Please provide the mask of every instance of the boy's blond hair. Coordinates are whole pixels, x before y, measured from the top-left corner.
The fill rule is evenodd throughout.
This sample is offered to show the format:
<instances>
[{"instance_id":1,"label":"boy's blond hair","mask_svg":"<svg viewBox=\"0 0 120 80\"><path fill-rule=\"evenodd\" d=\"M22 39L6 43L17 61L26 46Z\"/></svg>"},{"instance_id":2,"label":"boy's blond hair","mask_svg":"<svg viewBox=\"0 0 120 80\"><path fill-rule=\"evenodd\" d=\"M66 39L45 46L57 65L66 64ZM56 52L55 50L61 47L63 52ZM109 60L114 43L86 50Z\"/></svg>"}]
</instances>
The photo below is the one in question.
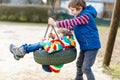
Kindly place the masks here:
<instances>
[{"instance_id":1,"label":"boy's blond hair","mask_svg":"<svg viewBox=\"0 0 120 80\"><path fill-rule=\"evenodd\" d=\"M65 28L59 28L57 32L60 33L61 33L65 36L73 36L73 35L71 31Z\"/></svg>"},{"instance_id":2,"label":"boy's blond hair","mask_svg":"<svg viewBox=\"0 0 120 80\"><path fill-rule=\"evenodd\" d=\"M83 10L86 6L86 4L85 0L70 0L69 5L68 3L68 8L72 7L75 8L77 9L75 10L79 10L81 5L82 8L83 6Z\"/></svg>"}]
</instances>

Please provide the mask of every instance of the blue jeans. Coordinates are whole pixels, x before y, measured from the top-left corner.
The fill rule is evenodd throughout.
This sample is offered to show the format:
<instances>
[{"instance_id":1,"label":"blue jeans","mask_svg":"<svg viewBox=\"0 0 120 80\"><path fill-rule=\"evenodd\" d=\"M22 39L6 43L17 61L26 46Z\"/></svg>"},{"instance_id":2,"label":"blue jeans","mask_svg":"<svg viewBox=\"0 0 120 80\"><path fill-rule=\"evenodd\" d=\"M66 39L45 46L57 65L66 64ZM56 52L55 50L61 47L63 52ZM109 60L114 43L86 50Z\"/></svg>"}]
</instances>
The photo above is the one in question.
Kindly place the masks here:
<instances>
[{"instance_id":1,"label":"blue jeans","mask_svg":"<svg viewBox=\"0 0 120 80\"><path fill-rule=\"evenodd\" d=\"M76 80L83 80L83 73L86 74L87 80L95 80L94 74L93 73L91 69L91 68L93 65L95 61L97 53L98 53L98 49L94 50L90 50L82 51L81 50L76 64L77 66L77 71Z\"/></svg>"},{"instance_id":2,"label":"blue jeans","mask_svg":"<svg viewBox=\"0 0 120 80\"><path fill-rule=\"evenodd\" d=\"M25 53L33 52L41 48L43 48L40 44L40 42L32 44L23 44L22 46L24 50ZM42 65L43 70L47 72L51 72L51 71L48 65Z\"/></svg>"},{"instance_id":3,"label":"blue jeans","mask_svg":"<svg viewBox=\"0 0 120 80\"><path fill-rule=\"evenodd\" d=\"M40 42L32 44L24 44L22 45L25 53L34 52L34 51L40 49L38 48L42 48L42 45L41 47Z\"/></svg>"}]
</instances>

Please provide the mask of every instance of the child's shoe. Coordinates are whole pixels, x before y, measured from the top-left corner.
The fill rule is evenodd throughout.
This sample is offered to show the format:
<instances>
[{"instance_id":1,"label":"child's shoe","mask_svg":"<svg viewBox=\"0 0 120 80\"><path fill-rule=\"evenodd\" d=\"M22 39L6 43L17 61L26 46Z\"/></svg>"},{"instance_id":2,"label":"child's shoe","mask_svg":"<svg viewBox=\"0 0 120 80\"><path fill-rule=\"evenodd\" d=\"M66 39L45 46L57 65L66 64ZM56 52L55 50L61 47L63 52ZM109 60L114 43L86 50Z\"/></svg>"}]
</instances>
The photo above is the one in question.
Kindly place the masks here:
<instances>
[{"instance_id":1,"label":"child's shoe","mask_svg":"<svg viewBox=\"0 0 120 80\"><path fill-rule=\"evenodd\" d=\"M22 46L18 48L13 44L11 44L10 47L10 51L14 56L15 59L18 60L21 58L23 58L25 54Z\"/></svg>"},{"instance_id":2,"label":"child's shoe","mask_svg":"<svg viewBox=\"0 0 120 80\"><path fill-rule=\"evenodd\" d=\"M42 65L42 69L47 72L52 72L49 67L49 65Z\"/></svg>"}]
</instances>

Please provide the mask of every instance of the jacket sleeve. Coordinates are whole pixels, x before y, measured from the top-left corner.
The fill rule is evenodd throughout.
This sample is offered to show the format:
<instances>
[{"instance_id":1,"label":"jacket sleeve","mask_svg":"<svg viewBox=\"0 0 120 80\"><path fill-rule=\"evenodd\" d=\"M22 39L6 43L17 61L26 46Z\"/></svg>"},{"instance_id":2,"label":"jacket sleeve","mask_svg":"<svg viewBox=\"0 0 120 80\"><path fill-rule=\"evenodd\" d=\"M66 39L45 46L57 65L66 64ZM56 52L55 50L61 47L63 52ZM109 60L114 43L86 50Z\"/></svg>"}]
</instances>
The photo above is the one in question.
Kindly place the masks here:
<instances>
[{"instance_id":1,"label":"jacket sleeve","mask_svg":"<svg viewBox=\"0 0 120 80\"><path fill-rule=\"evenodd\" d=\"M44 45L44 49L49 53L53 53L57 51L64 49L63 48L60 42L56 40L51 40L53 41L48 42Z\"/></svg>"},{"instance_id":2,"label":"jacket sleeve","mask_svg":"<svg viewBox=\"0 0 120 80\"><path fill-rule=\"evenodd\" d=\"M62 39L62 43L61 43L63 46L65 48L75 47L76 45L75 41L73 36L69 37L68 36L64 36ZM69 46L70 46L71 47L69 47Z\"/></svg>"},{"instance_id":3,"label":"jacket sleeve","mask_svg":"<svg viewBox=\"0 0 120 80\"><path fill-rule=\"evenodd\" d=\"M74 37L73 36L70 38L71 46L76 47L76 43Z\"/></svg>"},{"instance_id":4,"label":"jacket sleeve","mask_svg":"<svg viewBox=\"0 0 120 80\"><path fill-rule=\"evenodd\" d=\"M86 24L89 22L89 16L85 14L86 15L83 15L76 17L72 19L70 19L59 21L56 22L57 27L61 27L69 29L69 30L73 28L73 26L77 25L81 25Z\"/></svg>"}]
</instances>

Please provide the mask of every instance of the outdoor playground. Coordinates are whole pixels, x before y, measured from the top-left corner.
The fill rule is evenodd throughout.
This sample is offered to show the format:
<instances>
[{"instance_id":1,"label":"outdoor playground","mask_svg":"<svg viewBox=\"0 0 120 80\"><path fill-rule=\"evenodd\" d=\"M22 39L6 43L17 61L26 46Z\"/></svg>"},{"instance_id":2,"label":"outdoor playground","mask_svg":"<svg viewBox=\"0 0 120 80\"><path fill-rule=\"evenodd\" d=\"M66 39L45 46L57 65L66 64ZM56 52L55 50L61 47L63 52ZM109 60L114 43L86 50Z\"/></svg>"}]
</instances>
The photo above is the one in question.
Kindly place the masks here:
<instances>
[{"instance_id":1,"label":"outdoor playground","mask_svg":"<svg viewBox=\"0 0 120 80\"><path fill-rule=\"evenodd\" d=\"M0 80L27 80L25 79L34 80L59 80L57 79L64 80L74 80L76 71L76 60L70 63L66 64L65 65L62 69L60 73L57 74L53 73L48 73L42 70L41 65L35 62L34 58L32 53L28 55L27 55L22 59L18 61L14 60L13 56L10 52L9 50L9 46L12 42L13 43L17 45L20 45L24 43L31 43L38 42L43 38L45 31L47 27L47 24L33 23L27 23L9 22L0 22L0 39L1 43L0 47L1 51L0 64L0 70L1 74L0 76ZM93 71L95 74L95 76L96 80L120 80L120 61L119 56L120 56L119 52L120 48L119 46L120 42L120 28L118 27L119 23L120 17L118 17L118 14L120 14L119 6L120 2L119 0L116 0L116 2L112 17L111 21L111 25L107 26L102 26L98 25L99 32L100 36L101 44L102 46L98 53L96 61L93 67ZM78 45L76 46L78 52L79 52ZM85 76L84 76L85 78L87 77ZM105 66L102 65L104 64Z\"/></svg>"},{"instance_id":2,"label":"outdoor playground","mask_svg":"<svg viewBox=\"0 0 120 80\"><path fill-rule=\"evenodd\" d=\"M33 58L33 54L26 55L24 58L19 61L14 60L13 56L9 51L9 44L12 43L19 45L26 42L27 43L32 43L40 41L41 39L44 35L46 29L47 24L43 24L27 23L22 23L0 22L1 29L0 30L0 39L1 43L0 47L1 51L0 64L0 70L1 74L0 76L0 80L27 80L25 79L34 80L59 80L57 79L64 80L74 80L75 75L76 71L76 60L72 62L67 64L62 68L61 72L57 74L53 73L48 73L43 71L41 67L41 65L36 63ZM120 61L119 56L120 56L119 52L120 48L119 46L120 42L120 29L118 29L118 33L116 39L113 52L111 63L111 68L113 68L108 70L111 70L112 70L112 76L110 75L110 71L109 71L109 75L105 70L104 71L102 66L103 62L103 58L105 53L106 45L108 37L109 31L110 31L110 27L102 26L98 26L100 36L101 44L102 42L102 47L99 52L95 63L93 67L93 70L95 74L96 79L99 80L120 80L112 77L120 77L120 69L119 64L120 66ZM113 73L114 70L117 73Z\"/></svg>"}]
</instances>

